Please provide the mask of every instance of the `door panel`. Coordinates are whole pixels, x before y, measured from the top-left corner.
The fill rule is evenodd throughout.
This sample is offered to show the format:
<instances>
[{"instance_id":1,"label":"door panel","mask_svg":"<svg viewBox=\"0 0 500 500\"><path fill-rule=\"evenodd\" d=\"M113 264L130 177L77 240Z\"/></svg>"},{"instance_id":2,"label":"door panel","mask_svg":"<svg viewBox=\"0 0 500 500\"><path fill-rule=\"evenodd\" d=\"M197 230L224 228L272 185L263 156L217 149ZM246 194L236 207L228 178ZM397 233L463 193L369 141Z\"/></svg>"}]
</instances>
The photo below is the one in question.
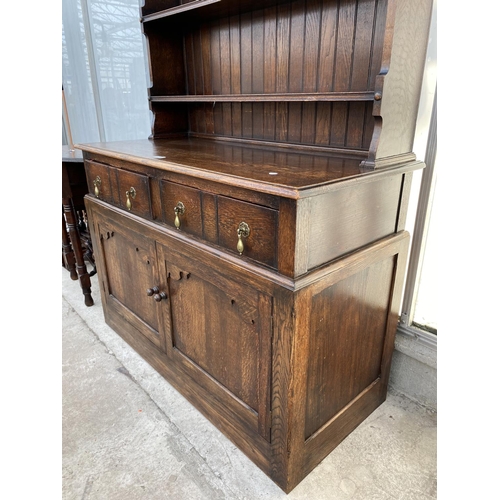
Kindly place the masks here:
<instances>
[{"instance_id":1,"label":"door panel","mask_svg":"<svg viewBox=\"0 0 500 500\"><path fill-rule=\"evenodd\" d=\"M242 280L227 274L227 270L213 266L208 268L179 254L172 254L167 247L159 246L158 251L161 268L168 282L169 305L168 309L173 357L181 357L196 368L196 376L211 378L219 384L221 398L231 398L237 400L240 405L230 405L242 412L257 414L257 426L254 430L267 439L269 434L271 340L272 324L271 312L272 298L242 284Z\"/></svg>"},{"instance_id":2,"label":"door panel","mask_svg":"<svg viewBox=\"0 0 500 500\"><path fill-rule=\"evenodd\" d=\"M154 241L130 229L110 221L98 222L98 228L101 252L106 270L105 275L105 299L108 307L114 307L131 323L158 347L165 348L165 343L160 332L159 305L152 296L147 295L146 290L159 285L158 276L155 245Z\"/></svg>"}]
</instances>

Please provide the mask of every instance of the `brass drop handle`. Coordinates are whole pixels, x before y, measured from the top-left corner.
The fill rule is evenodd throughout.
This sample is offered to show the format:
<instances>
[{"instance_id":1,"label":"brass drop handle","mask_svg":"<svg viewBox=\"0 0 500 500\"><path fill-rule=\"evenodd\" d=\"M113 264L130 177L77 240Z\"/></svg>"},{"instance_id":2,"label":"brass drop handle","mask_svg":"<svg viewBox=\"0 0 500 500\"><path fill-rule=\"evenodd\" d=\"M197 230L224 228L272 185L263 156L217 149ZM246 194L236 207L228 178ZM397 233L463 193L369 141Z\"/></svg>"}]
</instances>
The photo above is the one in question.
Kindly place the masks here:
<instances>
[{"instance_id":1,"label":"brass drop handle","mask_svg":"<svg viewBox=\"0 0 500 500\"><path fill-rule=\"evenodd\" d=\"M174 209L175 216L174 223L175 227L180 230L181 225L181 221L179 217L179 215L183 215L185 212L185 208L184 204L180 201L179 201Z\"/></svg>"},{"instance_id":2,"label":"brass drop handle","mask_svg":"<svg viewBox=\"0 0 500 500\"><path fill-rule=\"evenodd\" d=\"M241 222L238 227L237 233L238 237L237 250L241 256L243 254L244 248L243 238L247 238L249 236L250 232L250 228L246 222Z\"/></svg>"},{"instance_id":3,"label":"brass drop handle","mask_svg":"<svg viewBox=\"0 0 500 500\"><path fill-rule=\"evenodd\" d=\"M130 190L126 191L126 206L129 211L130 211L132 207L132 203L131 199L135 199L136 195L136 191L134 187L131 187Z\"/></svg>"},{"instance_id":4,"label":"brass drop handle","mask_svg":"<svg viewBox=\"0 0 500 500\"><path fill-rule=\"evenodd\" d=\"M94 193L97 198L99 198L100 191L100 187L102 182L100 177L98 175L94 181L93 180L94 188Z\"/></svg>"}]
</instances>

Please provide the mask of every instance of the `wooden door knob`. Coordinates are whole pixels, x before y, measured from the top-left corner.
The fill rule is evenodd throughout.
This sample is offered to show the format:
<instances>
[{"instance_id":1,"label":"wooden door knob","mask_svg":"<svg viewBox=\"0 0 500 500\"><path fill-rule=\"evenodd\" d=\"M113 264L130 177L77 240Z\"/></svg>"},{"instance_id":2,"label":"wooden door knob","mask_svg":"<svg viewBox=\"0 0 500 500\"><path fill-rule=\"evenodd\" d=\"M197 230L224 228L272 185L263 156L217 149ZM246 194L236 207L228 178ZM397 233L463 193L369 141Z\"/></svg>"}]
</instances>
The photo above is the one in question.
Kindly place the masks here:
<instances>
[{"instance_id":1,"label":"wooden door knob","mask_svg":"<svg viewBox=\"0 0 500 500\"><path fill-rule=\"evenodd\" d=\"M154 295L153 298L156 302L160 302L168 298L167 294L165 292L161 292Z\"/></svg>"}]
</instances>

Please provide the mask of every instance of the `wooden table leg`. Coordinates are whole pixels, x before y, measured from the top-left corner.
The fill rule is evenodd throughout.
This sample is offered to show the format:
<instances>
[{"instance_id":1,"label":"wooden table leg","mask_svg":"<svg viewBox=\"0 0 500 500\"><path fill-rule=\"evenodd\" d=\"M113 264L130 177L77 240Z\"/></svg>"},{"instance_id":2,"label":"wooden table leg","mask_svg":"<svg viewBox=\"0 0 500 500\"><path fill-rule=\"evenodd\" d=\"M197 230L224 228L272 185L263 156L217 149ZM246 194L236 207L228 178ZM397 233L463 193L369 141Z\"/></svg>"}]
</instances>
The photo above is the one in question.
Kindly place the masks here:
<instances>
[{"instance_id":1,"label":"wooden table leg","mask_svg":"<svg viewBox=\"0 0 500 500\"><path fill-rule=\"evenodd\" d=\"M91 282L84 259L77 223L76 217L71 203L71 199L62 197L62 201L64 213L68 229L70 239L73 249L74 255L76 262L76 267L84 297L85 306L92 306L94 303L91 293Z\"/></svg>"},{"instance_id":2,"label":"wooden table leg","mask_svg":"<svg viewBox=\"0 0 500 500\"><path fill-rule=\"evenodd\" d=\"M66 220L63 211L62 216L62 245L63 259L63 263L65 267L69 272L72 280L78 280L78 275L76 270L75 259L71 244L67 230Z\"/></svg>"}]
</instances>

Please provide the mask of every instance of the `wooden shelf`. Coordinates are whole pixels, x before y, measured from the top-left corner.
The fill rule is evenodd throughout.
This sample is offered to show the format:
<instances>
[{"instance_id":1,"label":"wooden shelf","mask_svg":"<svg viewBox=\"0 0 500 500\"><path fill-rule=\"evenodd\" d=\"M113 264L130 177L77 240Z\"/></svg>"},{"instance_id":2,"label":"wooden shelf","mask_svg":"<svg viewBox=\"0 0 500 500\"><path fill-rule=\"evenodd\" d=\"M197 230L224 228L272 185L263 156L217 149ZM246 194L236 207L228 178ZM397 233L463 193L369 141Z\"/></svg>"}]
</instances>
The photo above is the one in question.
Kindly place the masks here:
<instances>
[{"instance_id":1,"label":"wooden shelf","mask_svg":"<svg viewBox=\"0 0 500 500\"><path fill-rule=\"evenodd\" d=\"M148 23L149 22L164 19L175 19L171 16L182 16L182 22L200 22L227 17L233 15L238 15L283 4L289 4L290 0L195 0L179 5L172 6L168 8L161 8L161 0L157 2L153 2L148 6L142 7L142 22ZM177 3L170 1L169 4Z\"/></svg>"},{"instance_id":2,"label":"wooden shelf","mask_svg":"<svg viewBox=\"0 0 500 500\"><path fill-rule=\"evenodd\" d=\"M192 2L185 4L173 7L154 13L149 14L142 17L142 22L147 22L171 16L202 7L216 3L218 3L222 0L197 0Z\"/></svg>"},{"instance_id":3,"label":"wooden shelf","mask_svg":"<svg viewBox=\"0 0 500 500\"><path fill-rule=\"evenodd\" d=\"M327 92L325 93L278 93L262 94L235 94L213 95L185 95L153 96L149 97L151 102L284 102L325 101L374 101L374 92Z\"/></svg>"}]
</instances>

